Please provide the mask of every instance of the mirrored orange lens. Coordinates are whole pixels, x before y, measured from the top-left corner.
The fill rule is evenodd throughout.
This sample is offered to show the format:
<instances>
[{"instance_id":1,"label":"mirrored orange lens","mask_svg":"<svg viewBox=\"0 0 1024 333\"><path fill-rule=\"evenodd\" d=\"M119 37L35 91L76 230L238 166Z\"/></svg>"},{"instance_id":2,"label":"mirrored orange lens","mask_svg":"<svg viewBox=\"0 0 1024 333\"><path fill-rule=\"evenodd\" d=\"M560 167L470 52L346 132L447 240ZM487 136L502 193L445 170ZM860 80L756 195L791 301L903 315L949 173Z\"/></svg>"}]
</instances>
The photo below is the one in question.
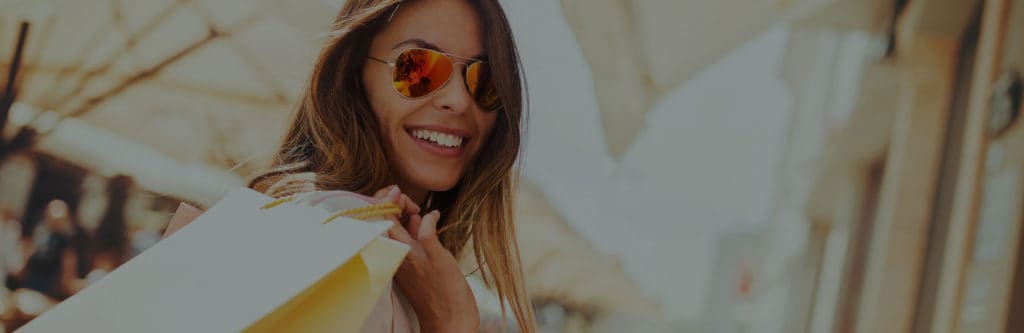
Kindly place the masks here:
<instances>
[{"instance_id":1,"label":"mirrored orange lens","mask_svg":"<svg viewBox=\"0 0 1024 333\"><path fill-rule=\"evenodd\" d=\"M466 77L466 83L468 91L474 98L477 104L485 110L494 110L500 107L500 101L493 83L488 65L483 60L472 64L467 68Z\"/></svg>"},{"instance_id":2,"label":"mirrored orange lens","mask_svg":"<svg viewBox=\"0 0 1024 333\"><path fill-rule=\"evenodd\" d=\"M444 85L451 75L453 68L453 64L444 54L424 49L410 49L401 53L396 60L393 81L395 89L401 94L407 97L416 98L429 94Z\"/></svg>"}]
</instances>

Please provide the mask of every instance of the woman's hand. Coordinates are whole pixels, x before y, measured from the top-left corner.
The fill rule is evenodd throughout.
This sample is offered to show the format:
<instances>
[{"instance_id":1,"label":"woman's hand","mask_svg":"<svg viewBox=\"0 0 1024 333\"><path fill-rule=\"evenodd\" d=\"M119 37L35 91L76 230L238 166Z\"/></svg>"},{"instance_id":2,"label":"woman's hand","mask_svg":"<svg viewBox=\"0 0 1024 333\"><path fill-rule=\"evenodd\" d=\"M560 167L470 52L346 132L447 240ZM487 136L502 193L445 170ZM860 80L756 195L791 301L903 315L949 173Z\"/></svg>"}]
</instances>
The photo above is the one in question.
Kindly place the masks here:
<instances>
[{"instance_id":1,"label":"woman's hand","mask_svg":"<svg viewBox=\"0 0 1024 333\"><path fill-rule=\"evenodd\" d=\"M378 193L378 198L395 203L402 207L407 219L405 224L398 223L388 231L389 237L410 246L410 250L394 277L416 314L422 332L478 332L480 319L474 296L455 258L438 240L436 229L441 214L435 210L421 217L418 213L420 208L414 204L396 187L392 187L384 194Z\"/></svg>"}]
</instances>

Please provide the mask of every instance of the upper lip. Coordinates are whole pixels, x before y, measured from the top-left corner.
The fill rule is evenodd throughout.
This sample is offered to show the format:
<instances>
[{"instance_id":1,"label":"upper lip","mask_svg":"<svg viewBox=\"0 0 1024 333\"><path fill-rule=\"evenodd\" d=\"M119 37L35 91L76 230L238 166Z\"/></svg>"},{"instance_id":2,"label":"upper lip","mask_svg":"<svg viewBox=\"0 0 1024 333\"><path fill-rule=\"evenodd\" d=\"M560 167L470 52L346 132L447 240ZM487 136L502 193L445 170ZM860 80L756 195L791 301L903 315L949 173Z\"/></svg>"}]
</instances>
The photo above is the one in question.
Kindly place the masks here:
<instances>
[{"instance_id":1,"label":"upper lip","mask_svg":"<svg viewBox=\"0 0 1024 333\"><path fill-rule=\"evenodd\" d=\"M408 126L407 130L411 132L417 130L425 130L437 132L452 135L461 137L464 139L469 139L472 137L468 131L459 129L440 126L432 125L427 126Z\"/></svg>"}]
</instances>

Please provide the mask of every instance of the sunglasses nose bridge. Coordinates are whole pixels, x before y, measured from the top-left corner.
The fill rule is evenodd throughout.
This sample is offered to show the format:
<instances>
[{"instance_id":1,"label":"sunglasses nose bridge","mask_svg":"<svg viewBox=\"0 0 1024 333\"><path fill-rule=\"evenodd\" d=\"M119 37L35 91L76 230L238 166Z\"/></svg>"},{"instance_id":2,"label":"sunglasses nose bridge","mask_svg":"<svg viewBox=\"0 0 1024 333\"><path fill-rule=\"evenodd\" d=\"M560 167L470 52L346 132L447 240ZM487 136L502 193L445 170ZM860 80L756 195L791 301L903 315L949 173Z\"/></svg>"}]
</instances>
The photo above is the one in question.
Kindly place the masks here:
<instances>
[{"instance_id":1,"label":"sunglasses nose bridge","mask_svg":"<svg viewBox=\"0 0 1024 333\"><path fill-rule=\"evenodd\" d=\"M453 111L463 110L467 107L475 102L471 93L468 89L467 76L469 64L462 62L456 62L452 61L453 64L451 72L445 83L433 93L440 95L438 100L442 109ZM461 70L456 68L458 64L463 64Z\"/></svg>"},{"instance_id":2,"label":"sunglasses nose bridge","mask_svg":"<svg viewBox=\"0 0 1024 333\"><path fill-rule=\"evenodd\" d=\"M464 82L468 74L469 68L472 64L468 62L461 62L455 61L450 58L448 59L452 64L452 73L449 75L454 75L461 72L462 80L463 78ZM462 70L458 69L460 64Z\"/></svg>"},{"instance_id":3,"label":"sunglasses nose bridge","mask_svg":"<svg viewBox=\"0 0 1024 333\"><path fill-rule=\"evenodd\" d=\"M453 62L453 75L460 74L455 76L459 76L462 81L462 86L468 88L468 81L469 69L472 64L467 62ZM454 65L462 65L460 70L456 70Z\"/></svg>"},{"instance_id":4,"label":"sunglasses nose bridge","mask_svg":"<svg viewBox=\"0 0 1024 333\"><path fill-rule=\"evenodd\" d=\"M449 73L444 85L438 88L438 90L443 89L447 86L452 83L452 80L457 78L463 81L461 86L468 87L466 82L468 75L469 67L473 64L465 61L456 61L453 57L443 53L438 52L447 61L451 64L451 72ZM461 70L457 68L461 65Z\"/></svg>"}]
</instances>

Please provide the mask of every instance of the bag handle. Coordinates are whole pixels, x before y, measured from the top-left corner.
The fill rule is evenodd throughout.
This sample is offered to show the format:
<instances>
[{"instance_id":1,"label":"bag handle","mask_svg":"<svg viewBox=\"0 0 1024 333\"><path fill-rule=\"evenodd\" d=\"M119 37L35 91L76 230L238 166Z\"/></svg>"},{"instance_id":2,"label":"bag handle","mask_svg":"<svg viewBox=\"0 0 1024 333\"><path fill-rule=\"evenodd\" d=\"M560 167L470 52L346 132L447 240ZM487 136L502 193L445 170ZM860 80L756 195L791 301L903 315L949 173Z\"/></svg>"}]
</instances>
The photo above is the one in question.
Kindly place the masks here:
<instances>
[{"instance_id":1,"label":"bag handle","mask_svg":"<svg viewBox=\"0 0 1024 333\"><path fill-rule=\"evenodd\" d=\"M327 224L340 217L347 217L361 220L365 220L378 217L385 217L400 214L401 210L399 206L392 202L380 202L382 203L371 204L338 212L327 218L322 224ZM269 210L282 204L294 201L298 198L298 195L291 195L268 203L260 208L263 210Z\"/></svg>"}]
</instances>

